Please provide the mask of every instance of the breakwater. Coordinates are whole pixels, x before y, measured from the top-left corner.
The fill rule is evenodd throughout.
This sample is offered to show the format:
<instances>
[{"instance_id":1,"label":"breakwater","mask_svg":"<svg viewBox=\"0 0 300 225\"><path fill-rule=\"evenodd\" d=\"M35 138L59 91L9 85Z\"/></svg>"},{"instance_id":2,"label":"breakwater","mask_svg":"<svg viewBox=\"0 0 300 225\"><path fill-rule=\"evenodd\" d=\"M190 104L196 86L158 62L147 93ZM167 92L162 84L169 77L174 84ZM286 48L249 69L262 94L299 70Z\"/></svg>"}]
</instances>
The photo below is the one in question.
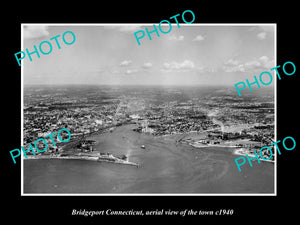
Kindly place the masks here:
<instances>
[{"instance_id":1,"label":"breakwater","mask_svg":"<svg viewBox=\"0 0 300 225\"><path fill-rule=\"evenodd\" d=\"M50 155L43 155L35 156L31 155L26 157L28 159L24 158L25 160L38 159L65 159L80 160L84 160L102 162L113 163L118 164L122 164L134 166L139 167L139 164L134 162L132 162L115 157L111 155L109 156L84 156L80 155L68 156Z\"/></svg>"}]
</instances>

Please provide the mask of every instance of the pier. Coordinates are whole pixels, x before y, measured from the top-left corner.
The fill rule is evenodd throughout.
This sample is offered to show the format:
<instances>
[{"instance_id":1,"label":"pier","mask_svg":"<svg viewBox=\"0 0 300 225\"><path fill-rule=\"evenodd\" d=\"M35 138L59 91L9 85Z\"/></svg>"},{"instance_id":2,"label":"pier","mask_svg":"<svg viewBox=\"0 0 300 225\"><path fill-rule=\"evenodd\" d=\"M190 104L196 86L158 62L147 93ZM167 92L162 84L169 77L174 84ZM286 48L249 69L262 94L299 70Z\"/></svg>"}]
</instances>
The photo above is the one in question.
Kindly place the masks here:
<instances>
[{"instance_id":1,"label":"pier","mask_svg":"<svg viewBox=\"0 0 300 225\"><path fill-rule=\"evenodd\" d=\"M127 161L129 160L124 160L114 156L108 153L104 154L100 154L100 156L96 156L80 155L76 155L60 156L60 154L42 155L28 155L27 158L23 158L26 160L35 159L65 159L86 160L99 162L103 162L128 165L139 167L140 166L138 163Z\"/></svg>"}]
</instances>

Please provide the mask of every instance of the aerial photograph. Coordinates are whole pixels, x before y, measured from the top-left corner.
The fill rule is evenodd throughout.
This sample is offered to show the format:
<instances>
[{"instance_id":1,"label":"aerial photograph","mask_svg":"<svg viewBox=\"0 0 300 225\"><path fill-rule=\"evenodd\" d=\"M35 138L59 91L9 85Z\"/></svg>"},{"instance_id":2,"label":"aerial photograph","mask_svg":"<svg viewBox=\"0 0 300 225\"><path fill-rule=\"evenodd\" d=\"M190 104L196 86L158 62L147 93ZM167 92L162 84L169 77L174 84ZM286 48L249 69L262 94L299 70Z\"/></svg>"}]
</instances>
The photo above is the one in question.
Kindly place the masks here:
<instances>
[{"instance_id":1,"label":"aerial photograph","mask_svg":"<svg viewBox=\"0 0 300 225\"><path fill-rule=\"evenodd\" d=\"M240 172L234 159L247 155L252 156L264 146L268 146L275 141L275 83L259 87L253 83L251 92L247 87L238 94L234 84L243 81L255 82L253 76L275 67L276 25L269 24L183 24L179 27L174 23L169 33L149 33L151 40L145 35L138 45L134 33L140 30L153 30L153 24L22 24L23 49L31 52L31 59L25 58L22 62L22 146L26 149L41 137L47 141L47 151L41 152L28 151L22 161L22 194L39 195L55 194L74 195L78 194L111 195L273 195L276 191L276 156L265 150L263 155L271 159L262 161L252 160L252 167L248 162L243 165ZM63 128L69 129L72 138L67 142L62 142L54 135L55 146L49 135L57 132ZM35 146L41 149L46 148L44 142L40 142ZM34 53L35 45L40 52L51 52L50 54ZM44 41L52 44L39 45ZM167 25L161 29L168 29Z\"/></svg>"}]
</instances>

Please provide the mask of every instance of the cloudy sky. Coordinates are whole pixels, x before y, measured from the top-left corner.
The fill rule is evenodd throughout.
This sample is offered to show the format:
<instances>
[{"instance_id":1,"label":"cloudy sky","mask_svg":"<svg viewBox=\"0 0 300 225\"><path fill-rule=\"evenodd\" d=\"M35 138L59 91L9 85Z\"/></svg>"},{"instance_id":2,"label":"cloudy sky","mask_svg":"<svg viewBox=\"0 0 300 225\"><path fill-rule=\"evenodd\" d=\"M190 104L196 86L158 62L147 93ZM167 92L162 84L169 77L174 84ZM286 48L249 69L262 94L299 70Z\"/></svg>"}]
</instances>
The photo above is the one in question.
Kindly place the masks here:
<instances>
[{"instance_id":1,"label":"cloudy sky","mask_svg":"<svg viewBox=\"0 0 300 225\"><path fill-rule=\"evenodd\" d=\"M40 54L40 59L34 53L31 57L33 61L29 62L28 55L22 62L24 84L110 84L167 85L232 85L265 71L275 66L274 57L274 25L255 26L237 25L216 26L196 24L186 25L182 23L179 29L175 22L170 32L166 34L161 33L159 38L155 33L151 33L152 41L146 36L140 40L140 46L135 39L134 32L148 28L151 32L153 24L146 25L100 25L96 26L80 25L65 26L43 25L23 25L23 52L27 47L30 52L34 50L33 45L39 46L42 41L51 41L53 49L49 55ZM72 31L76 37L76 41L71 45L65 45L61 38L62 34L67 31ZM58 40L62 49L57 48L55 41L49 39L60 34ZM47 52L47 43L42 48ZM168 30L168 26L161 29ZM66 39L71 37L66 35Z\"/></svg>"}]
</instances>

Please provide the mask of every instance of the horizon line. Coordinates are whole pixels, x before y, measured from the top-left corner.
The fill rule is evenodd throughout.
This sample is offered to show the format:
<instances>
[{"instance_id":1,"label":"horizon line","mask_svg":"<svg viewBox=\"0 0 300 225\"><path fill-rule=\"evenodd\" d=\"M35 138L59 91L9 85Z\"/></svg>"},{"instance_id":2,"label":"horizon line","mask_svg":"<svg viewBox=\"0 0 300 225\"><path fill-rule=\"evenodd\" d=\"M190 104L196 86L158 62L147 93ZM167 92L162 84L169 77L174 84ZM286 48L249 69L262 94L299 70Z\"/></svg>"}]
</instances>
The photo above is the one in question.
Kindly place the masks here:
<instances>
[{"instance_id":1,"label":"horizon line","mask_svg":"<svg viewBox=\"0 0 300 225\"><path fill-rule=\"evenodd\" d=\"M186 87L209 86L215 86L230 87L234 87L234 85L226 84L187 84L189 85L183 84L74 84L71 83L67 84L25 84L22 86L163 86L173 86Z\"/></svg>"}]
</instances>

